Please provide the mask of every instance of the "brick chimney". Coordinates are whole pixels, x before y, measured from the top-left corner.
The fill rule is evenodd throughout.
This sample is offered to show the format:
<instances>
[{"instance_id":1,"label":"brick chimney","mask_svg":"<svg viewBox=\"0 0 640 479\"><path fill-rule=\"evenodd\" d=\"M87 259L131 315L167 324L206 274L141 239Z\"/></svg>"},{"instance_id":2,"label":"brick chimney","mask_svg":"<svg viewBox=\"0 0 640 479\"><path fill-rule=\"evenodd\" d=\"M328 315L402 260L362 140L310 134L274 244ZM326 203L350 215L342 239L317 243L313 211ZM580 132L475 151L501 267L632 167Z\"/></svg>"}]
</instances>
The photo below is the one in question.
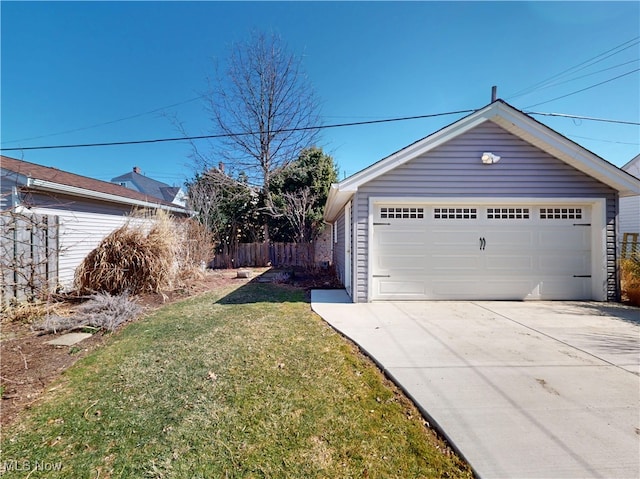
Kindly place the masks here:
<instances>
[{"instance_id":1,"label":"brick chimney","mask_svg":"<svg viewBox=\"0 0 640 479\"><path fill-rule=\"evenodd\" d=\"M134 166L133 168L133 172L139 174L141 174L140 168L138 166Z\"/></svg>"}]
</instances>

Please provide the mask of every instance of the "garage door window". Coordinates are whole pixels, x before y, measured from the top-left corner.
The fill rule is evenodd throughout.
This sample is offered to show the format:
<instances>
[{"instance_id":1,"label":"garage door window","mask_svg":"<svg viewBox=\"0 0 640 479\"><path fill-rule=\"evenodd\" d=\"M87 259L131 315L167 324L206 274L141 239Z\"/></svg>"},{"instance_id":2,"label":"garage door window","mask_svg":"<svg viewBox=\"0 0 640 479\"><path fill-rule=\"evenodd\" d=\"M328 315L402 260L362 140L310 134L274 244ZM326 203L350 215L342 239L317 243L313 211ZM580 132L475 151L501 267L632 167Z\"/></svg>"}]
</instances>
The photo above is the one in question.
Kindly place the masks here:
<instances>
[{"instance_id":1,"label":"garage door window","mask_svg":"<svg viewBox=\"0 0 640 479\"><path fill-rule=\"evenodd\" d=\"M424 218L424 208L418 207L381 207L380 212L380 219L420 219Z\"/></svg>"},{"instance_id":2,"label":"garage door window","mask_svg":"<svg viewBox=\"0 0 640 479\"><path fill-rule=\"evenodd\" d=\"M529 208L487 208L487 219L529 219Z\"/></svg>"},{"instance_id":3,"label":"garage door window","mask_svg":"<svg viewBox=\"0 0 640 479\"><path fill-rule=\"evenodd\" d=\"M540 219L546 219L550 220L557 219L582 219L582 208L540 208Z\"/></svg>"},{"instance_id":4,"label":"garage door window","mask_svg":"<svg viewBox=\"0 0 640 479\"><path fill-rule=\"evenodd\" d=\"M477 208L434 208L434 219L477 219Z\"/></svg>"}]
</instances>

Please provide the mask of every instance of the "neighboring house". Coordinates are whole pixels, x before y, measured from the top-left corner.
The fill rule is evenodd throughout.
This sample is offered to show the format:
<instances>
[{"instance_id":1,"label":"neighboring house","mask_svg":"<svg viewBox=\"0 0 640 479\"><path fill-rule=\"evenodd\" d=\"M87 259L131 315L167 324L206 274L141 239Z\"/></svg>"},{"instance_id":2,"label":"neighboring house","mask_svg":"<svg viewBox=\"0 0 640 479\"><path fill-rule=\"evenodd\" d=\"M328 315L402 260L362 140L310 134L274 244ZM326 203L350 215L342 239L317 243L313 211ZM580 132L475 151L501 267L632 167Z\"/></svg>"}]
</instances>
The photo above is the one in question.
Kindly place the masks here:
<instances>
[{"instance_id":1,"label":"neighboring house","mask_svg":"<svg viewBox=\"0 0 640 479\"><path fill-rule=\"evenodd\" d=\"M323 217L334 226L334 264L340 278L354 302L385 300L473 299L477 300L570 299L616 300L620 294L616 263L616 221L619 197L640 194L640 181L500 99L332 186Z\"/></svg>"},{"instance_id":2,"label":"neighboring house","mask_svg":"<svg viewBox=\"0 0 640 479\"><path fill-rule=\"evenodd\" d=\"M189 211L184 208L163 200L157 199L118 185L15 159L0 155L0 212L9 210L57 216L60 228L58 241L60 253L58 261L58 283L64 288L71 286L76 268L91 250L95 248L105 236L125 224L128 219L127 215L138 209L164 210L178 217L189 217Z\"/></svg>"},{"instance_id":3,"label":"neighboring house","mask_svg":"<svg viewBox=\"0 0 640 479\"><path fill-rule=\"evenodd\" d=\"M151 197L156 198L184 207L186 206L186 196L183 190L179 187L173 187L167 184L148 177L142 174L139 167L133 167L132 171L111 179L111 182L128 188L134 190Z\"/></svg>"},{"instance_id":4,"label":"neighboring house","mask_svg":"<svg viewBox=\"0 0 640 479\"><path fill-rule=\"evenodd\" d=\"M635 196L620 198L619 231L621 234L628 233L640 233L640 195ZM640 178L640 154L639 154L623 166L621 169L638 178Z\"/></svg>"}]
</instances>

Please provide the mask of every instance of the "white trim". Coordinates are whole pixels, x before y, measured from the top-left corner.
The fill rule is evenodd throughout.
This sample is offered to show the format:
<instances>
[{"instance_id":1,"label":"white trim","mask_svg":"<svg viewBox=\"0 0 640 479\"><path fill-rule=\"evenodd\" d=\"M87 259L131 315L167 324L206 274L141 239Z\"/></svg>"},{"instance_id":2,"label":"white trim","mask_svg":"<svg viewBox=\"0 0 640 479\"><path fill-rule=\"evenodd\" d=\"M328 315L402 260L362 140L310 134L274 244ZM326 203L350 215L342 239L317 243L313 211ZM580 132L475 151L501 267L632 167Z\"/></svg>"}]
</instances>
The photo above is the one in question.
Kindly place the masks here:
<instances>
[{"instance_id":1,"label":"white trim","mask_svg":"<svg viewBox=\"0 0 640 479\"><path fill-rule=\"evenodd\" d=\"M193 214L194 212L184 209L150 201L143 201L112 194L100 192L88 189L32 178L27 178L27 187L36 190L58 192L74 196L79 196L85 198L90 198L113 202L120 203L149 208L160 209L176 213L187 214Z\"/></svg>"},{"instance_id":2,"label":"white trim","mask_svg":"<svg viewBox=\"0 0 640 479\"><path fill-rule=\"evenodd\" d=\"M352 298L354 297L352 284L353 268L353 259L352 242L353 232L351 228L352 204L350 201L345 208L344 222L345 250L345 259L344 263L345 267L344 278L344 285L347 292Z\"/></svg>"},{"instance_id":3,"label":"white trim","mask_svg":"<svg viewBox=\"0 0 640 479\"><path fill-rule=\"evenodd\" d=\"M479 197L467 198L445 197L369 197L368 228L367 301L372 302L373 271L372 267L373 247L373 229L375 206L379 204L401 204L408 205L412 204L433 205L500 205L504 204L515 205L523 204L532 205L555 205L559 204L576 205L587 205L591 207L591 272L592 300L599 301L607 301L607 256L606 233L606 198L588 198L580 197L576 198L556 197L550 198L528 197Z\"/></svg>"}]
</instances>

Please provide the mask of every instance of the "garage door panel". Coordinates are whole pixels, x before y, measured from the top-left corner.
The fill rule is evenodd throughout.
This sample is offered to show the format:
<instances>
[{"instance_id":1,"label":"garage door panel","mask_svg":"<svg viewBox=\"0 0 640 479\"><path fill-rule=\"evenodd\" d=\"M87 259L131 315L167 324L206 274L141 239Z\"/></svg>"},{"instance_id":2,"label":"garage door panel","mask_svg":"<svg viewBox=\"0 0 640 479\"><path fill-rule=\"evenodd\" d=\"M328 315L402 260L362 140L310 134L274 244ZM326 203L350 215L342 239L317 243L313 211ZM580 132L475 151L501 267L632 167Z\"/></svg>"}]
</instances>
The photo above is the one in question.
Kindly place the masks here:
<instances>
[{"instance_id":1,"label":"garage door panel","mask_svg":"<svg viewBox=\"0 0 640 479\"><path fill-rule=\"evenodd\" d=\"M591 238L590 228L567 226L560 226L555 228L545 227L541 228L538 233L539 239L539 244L548 247L552 246L554 250L567 251L572 251L578 249L585 249L590 250Z\"/></svg>"},{"instance_id":2,"label":"garage door panel","mask_svg":"<svg viewBox=\"0 0 640 479\"><path fill-rule=\"evenodd\" d=\"M589 274L590 268L590 258L589 253L585 252L581 254L567 255L555 255L549 254L539 257L539 270L543 272L550 273L577 275L582 275Z\"/></svg>"},{"instance_id":3,"label":"garage door panel","mask_svg":"<svg viewBox=\"0 0 640 479\"><path fill-rule=\"evenodd\" d=\"M387 299L384 297L394 298L400 296L422 298L426 296L425 282L424 279L417 278L414 280L407 279L400 281L395 281L388 279L374 279L374 287L378 292L378 296L382 299Z\"/></svg>"},{"instance_id":4,"label":"garage door panel","mask_svg":"<svg viewBox=\"0 0 640 479\"><path fill-rule=\"evenodd\" d=\"M381 246L400 246L404 247L411 246L424 246L425 238L424 239L425 229L413 230L408 230L400 229L395 231L391 230L383 231L376 231L377 243Z\"/></svg>"},{"instance_id":5,"label":"garage door panel","mask_svg":"<svg viewBox=\"0 0 640 479\"><path fill-rule=\"evenodd\" d=\"M500 272L516 274L528 274L534 270L534 261L531 255L490 255L485 255L486 261L486 270L493 272Z\"/></svg>"},{"instance_id":6,"label":"garage door panel","mask_svg":"<svg viewBox=\"0 0 640 479\"><path fill-rule=\"evenodd\" d=\"M563 277L546 278L541 282L540 291L542 298L550 300L561 300L569 298L577 300L583 300L590 299L591 293L590 278L577 278L567 276Z\"/></svg>"},{"instance_id":7,"label":"garage door panel","mask_svg":"<svg viewBox=\"0 0 640 479\"><path fill-rule=\"evenodd\" d=\"M506 247L510 249L522 249L526 247L533 247L535 234L532 230L510 230L504 227L499 234L492 234L488 232L483 232L482 235L485 238L486 242L485 250L493 251L494 249L499 248L502 250Z\"/></svg>"},{"instance_id":8,"label":"garage door panel","mask_svg":"<svg viewBox=\"0 0 640 479\"><path fill-rule=\"evenodd\" d=\"M429 243L431 246L453 248L467 247L471 245L475 248L478 243L479 235L477 228L472 230L454 228L450 227L441 229L435 229L435 227L430 231L428 233Z\"/></svg>"},{"instance_id":9,"label":"garage door panel","mask_svg":"<svg viewBox=\"0 0 640 479\"><path fill-rule=\"evenodd\" d=\"M405 272L409 275L411 271L415 271L421 273L425 270L426 258L424 255L397 255L393 256L389 255L377 259L378 266L380 270L386 272L386 273L396 271L399 273Z\"/></svg>"},{"instance_id":10,"label":"garage door panel","mask_svg":"<svg viewBox=\"0 0 640 479\"><path fill-rule=\"evenodd\" d=\"M435 254L431 255L429 264L431 270L443 276L449 275L453 273L457 276L462 272L472 273L478 269L481 265L481 259L479 255L475 254L458 254L440 255Z\"/></svg>"}]
</instances>

